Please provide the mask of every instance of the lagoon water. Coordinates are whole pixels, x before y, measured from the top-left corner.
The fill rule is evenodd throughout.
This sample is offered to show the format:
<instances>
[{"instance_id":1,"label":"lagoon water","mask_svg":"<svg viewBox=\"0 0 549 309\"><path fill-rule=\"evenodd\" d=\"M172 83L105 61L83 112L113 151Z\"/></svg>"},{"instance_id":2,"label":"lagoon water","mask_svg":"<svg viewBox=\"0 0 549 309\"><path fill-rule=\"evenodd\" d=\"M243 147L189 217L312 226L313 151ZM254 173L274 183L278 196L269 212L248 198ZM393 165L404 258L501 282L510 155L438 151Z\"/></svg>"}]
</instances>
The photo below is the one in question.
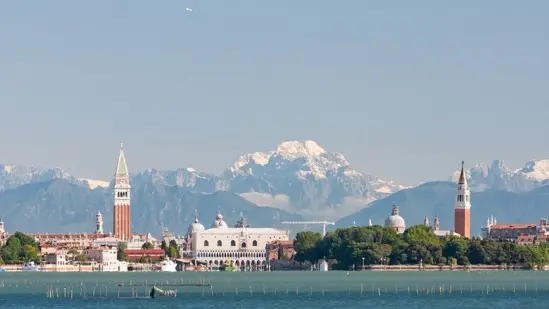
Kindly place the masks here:
<instances>
[{"instance_id":1,"label":"lagoon water","mask_svg":"<svg viewBox=\"0 0 549 309\"><path fill-rule=\"evenodd\" d=\"M499 308L547 308L549 300L549 272L517 271L462 272L349 272L333 272L245 272L229 273L225 272L177 273L0 273L0 308L19 308L23 309L92 308L110 309L115 308L266 308L360 308ZM169 289L177 290L177 297L158 296L154 299L147 298L153 284L164 290ZM199 287L190 285L206 283L212 286Z\"/></svg>"}]
</instances>

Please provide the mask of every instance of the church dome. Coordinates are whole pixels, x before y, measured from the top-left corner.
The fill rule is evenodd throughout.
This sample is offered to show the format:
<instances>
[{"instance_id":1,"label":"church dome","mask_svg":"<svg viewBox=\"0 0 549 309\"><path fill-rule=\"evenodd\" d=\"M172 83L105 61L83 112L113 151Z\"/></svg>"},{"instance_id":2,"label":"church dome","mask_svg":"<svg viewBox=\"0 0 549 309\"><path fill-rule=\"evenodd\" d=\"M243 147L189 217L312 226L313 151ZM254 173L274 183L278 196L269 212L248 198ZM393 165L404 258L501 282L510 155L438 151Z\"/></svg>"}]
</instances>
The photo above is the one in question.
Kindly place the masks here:
<instances>
[{"instance_id":1,"label":"church dome","mask_svg":"<svg viewBox=\"0 0 549 309\"><path fill-rule=\"evenodd\" d=\"M388 227L392 228L398 232L402 232L404 231L406 226L404 218L403 218L399 215L399 211L398 206L394 205L393 206L392 213L385 221L385 226Z\"/></svg>"},{"instance_id":2,"label":"church dome","mask_svg":"<svg viewBox=\"0 0 549 309\"><path fill-rule=\"evenodd\" d=\"M195 218L192 224L189 226L188 230L188 234L192 234L196 232L200 232L205 230L205 227L201 224L199 223L198 218Z\"/></svg>"},{"instance_id":3,"label":"church dome","mask_svg":"<svg viewBox=\"0 0 549 309\"><path fill-rule=\"evenodd\" d=\"M211 226L211 228L226 228L228 227L227 223L223 220L223 216L219 213L218 212L214 221Z\"/></svg>"}]
</instances>

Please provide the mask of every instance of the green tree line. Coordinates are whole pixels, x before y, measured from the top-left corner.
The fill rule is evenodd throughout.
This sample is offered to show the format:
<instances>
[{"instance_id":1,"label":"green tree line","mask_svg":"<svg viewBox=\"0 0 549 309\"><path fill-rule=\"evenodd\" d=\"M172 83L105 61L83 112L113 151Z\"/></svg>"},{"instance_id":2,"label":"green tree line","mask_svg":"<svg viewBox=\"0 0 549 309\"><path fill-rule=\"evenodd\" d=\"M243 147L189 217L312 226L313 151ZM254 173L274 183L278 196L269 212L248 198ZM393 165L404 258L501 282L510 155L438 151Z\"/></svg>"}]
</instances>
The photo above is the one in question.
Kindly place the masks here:
<instances>
[{"instance_id":1,"label":"green tree line","mask_svg":"<svg viewBox=\"0 0 549 309\"><path fill-rule=\"evenodd\" d=\"M0 249L0 264L20 264L32 261L39 263L41 259L39 243L35 241L35 239L20 232L17 232L13 235L9 236L4 245Z\"/></svg>"},{"instance_id":2,"label":"green tree line","mask_svg":"<svg viewBox=\"0 0 549 309\"><path fill-rule=\"evenodd\" d=\"M164 239L161 243L161 249L163 249L168 257L172 259L179 258L180 258L180 256L178 246L175 240L172 239L167 245Z\"/></svg>"},{"instance_id":3,"label":"green tree line","mask_svg":"<svg viewBox=\"0 0 549 309\"><path fill-rule=\"evenodd\" d=\"M431 227L417 225L409 228L402 234L398 234L392 229L380 226L369 226L345 228L341 228L327 234L323 239L319 233L307 231L297 234L294 243L294 247L296 251L295 260L315 263L324 258L336 260L336 264L331 267L335 269L348 269L353 266L358 267L365 265L387 264L392 265L416 264L420 263L434 265L523 265L532 268L549 264L549 245L544 243L537 245L530 245L526 246L507 241L490 239L469 239L453 236L448 236L441 238L435 235Z\"/></svg>"}]
</instances>

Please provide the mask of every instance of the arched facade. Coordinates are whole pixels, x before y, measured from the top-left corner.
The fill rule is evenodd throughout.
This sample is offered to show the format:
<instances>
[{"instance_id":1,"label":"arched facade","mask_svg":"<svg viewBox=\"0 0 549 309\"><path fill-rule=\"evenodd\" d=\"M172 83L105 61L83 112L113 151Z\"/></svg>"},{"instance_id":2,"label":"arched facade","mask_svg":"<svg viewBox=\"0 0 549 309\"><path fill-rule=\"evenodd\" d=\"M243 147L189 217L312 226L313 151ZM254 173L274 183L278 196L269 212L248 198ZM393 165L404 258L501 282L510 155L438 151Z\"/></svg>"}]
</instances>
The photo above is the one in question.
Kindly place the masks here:
<instances>
[{"instance_id":1,"label":"arched facade","mask_svg":"<svg viewBox=\"0 0 549 309\"><path fill-rule=\"evenodd\" d=\"M272 228L250 228L246 227L230 228L223 224L212 224L212 228L202 231L197 231L192 234L192 253L195 259L212 267L221 266L227 263L240 268L253 270L258 269L263 269L267 263L266 248L267 243L277 240L289 240L288 235L286 231Z\"/></svg>"}]
</instances>

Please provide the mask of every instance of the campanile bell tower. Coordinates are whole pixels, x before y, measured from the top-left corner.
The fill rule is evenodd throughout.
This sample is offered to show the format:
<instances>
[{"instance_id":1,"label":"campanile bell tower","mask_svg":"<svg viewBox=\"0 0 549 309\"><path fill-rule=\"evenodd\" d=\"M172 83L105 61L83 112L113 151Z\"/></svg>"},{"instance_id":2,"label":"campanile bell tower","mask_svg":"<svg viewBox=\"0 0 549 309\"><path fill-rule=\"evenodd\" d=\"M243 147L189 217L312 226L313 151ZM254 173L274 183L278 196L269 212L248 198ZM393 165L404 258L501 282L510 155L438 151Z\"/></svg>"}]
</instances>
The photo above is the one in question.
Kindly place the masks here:
<instances>
[{"instance_id":1,"label":"campanile bell tower","mask_svg":"<svg viewBox=\"0 0 549 309\"><path fill-rule=\"evenodd\" d=\"M459 178L456 196L455 213L455 223L454 228L455 232L459 234L463 237L470 238L470 207L471 209L470 192L467 182L464 169L464 163L462 160L462 166Z\"/></svg>"},{"instance_id":2,"label":"campanile bell tower","mask_svg":"<svg viewBox=\"0 0 549 309\"><path fill-rule=\"evenodd\" d=\"M131 235L131 227L130 194L129 174L123 149L123 145L121 142L119 156L115 175L114 196L114 223L113 225L114 237L124 240L128 240Z\"/></svg>"}]
</instances>

